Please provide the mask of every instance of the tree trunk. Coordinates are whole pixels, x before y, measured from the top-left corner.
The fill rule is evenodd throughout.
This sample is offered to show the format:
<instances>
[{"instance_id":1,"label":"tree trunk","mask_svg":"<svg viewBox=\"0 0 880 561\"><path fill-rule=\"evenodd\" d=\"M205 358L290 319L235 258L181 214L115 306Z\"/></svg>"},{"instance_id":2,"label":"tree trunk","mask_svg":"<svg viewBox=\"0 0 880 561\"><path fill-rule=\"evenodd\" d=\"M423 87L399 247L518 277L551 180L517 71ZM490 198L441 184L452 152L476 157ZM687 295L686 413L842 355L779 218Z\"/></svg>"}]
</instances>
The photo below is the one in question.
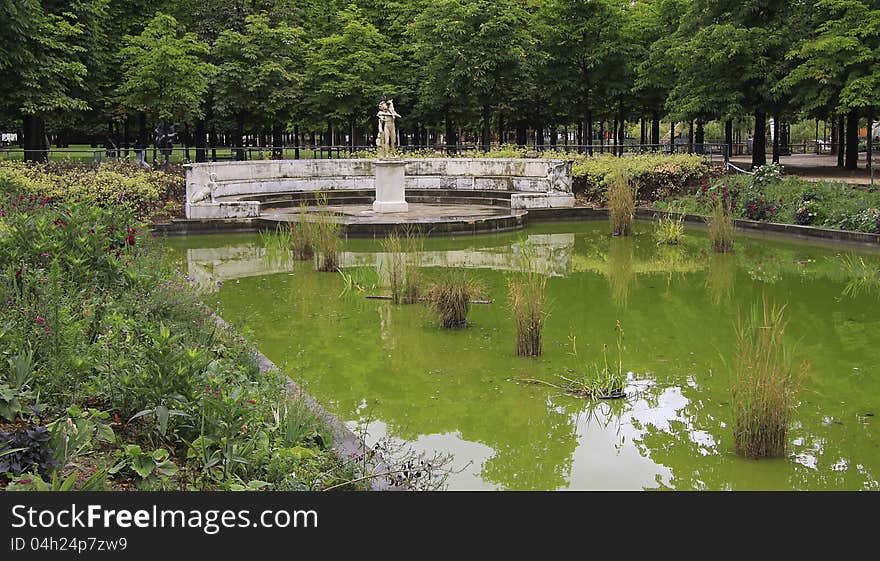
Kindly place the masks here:
<instances>
[{"instance_id":1,"label":"tree trunk","mask_svg":"<svg viewBox=\"0 0 880 561\"><path fill-rule=\"evenodd\" d=\"M604 153L605 143L605 133L604 129L605 123L604 119L599 120L599 127L600 127L599 131L600 153Z\"/></svg>"},{"instance_id":2,"label":"tree trunk","mask_svg":"<svg viewBox=\"0 0 880 561\"><path fill-rule=\"evenodd\" d=\"M576 140L577 148L577 152L582 154L583 150L584 138L583 139L584 129L584 125L582 120L578 120L577 125Z\"/></svg>"},{"instance_id":3,"label":"tree trunk","mask_svg":"<svg viewBox=\"0 0 880 561\"><path fill-rule=\"evenodd\" d=\"M501 145L505 144L505 124L503 114L499 111L498 115L497 124L497 130L498 140Z\"/></svg>"},{"instance_id":4,"label":"tree trunk","mask_svg":"<svg viewBox=\"0 0 880 561\"><path fill-rule=\"evenodd\" d=\"M44 163L48 161L48 146L46 142L45 129L45 122L43 118L32 115L25 115L23 119L24 139L24 160L27 162L39 162Z\"/></svg>"},{"instance_id":5,"label":"tree trunk","mask_svg":"<svg viewBox=\"0 0 880 561\"><path fill-rule=\"evenodd\" d=\"M491 143L491 107L487 105L482 107L481 140L481 150L488 153Z\"/></svg>"},{"instance_id":6,"label":"tree trunk","mask_svg":"<svg viewBox=\"0 0 880 561\"><path fill-rule=\"evenodd\" d=\"M538 151L543 151L544 147L544 132L543 123L540 123L536 129L536 140L535 144Z\"/></svg>"},{"instance_id":7,"label":"tree trunk","mask_svg":"<svg viewBox=\"0 0 880 561\"><path fill-rule=\"evenodd\" d=\"M528 133L527 128L525 122L519 121L516 125L516 143L518 147L522 148L526 147L528 140Z\"/></svg>"},{"instance_id":8,"label":"tree trunk","mask_svg":"<svg viewBox=\"0 0 880 561\"><path fill-rule=\"evenodd\" d=\"M624 145L626 133L625 132L625 127L626 119L622 115L619 119L619 134L615 136L619 136L618 147L618 155L621 156L624 154Z\"/></svg>"},{"instance_id":9,"label":"tree trunk","mask_svg":"<svg viewBox=\"0 0 880 561\"><path fill-rule=\"evenodd\" d=\"M300 138L299 127L298 123L294 125L294 146L295 144L294 153L294 159L300 159Z\"/></svg>"},{"instance_id":10,"label":"tree trunk","mask_svg":"<svg viewBox=\"0 0 880 561\"><path fill-rule=\"evenodd\" d=\"M689 123L689 127L688 132L689 132L688 143L688 153L693 153L694 147L694 121L692 118Z\"/></svg>"},{"instance_id":11,"label":"tree trunk","mask_svg":"<svg viewBox=\"0 0 880 561\"><path fill-rule=\"evenodd\" d=\"M445 127L445 141L448 154L455 154L457 151L457 139L455 136L454 123L447 112L444 117Z\"/></svg>"},{"instance_id":12,"label":"tree trunk","mask_svg":"<svg viewBox=\"0 0 880 561\"><path fill-rule=\"evenodd\" d=\"M702 119L698 119L696 122L695 143L695 149L696 153L701 154L705 154L704 145L705 135L704 128L704 124Z\"/></svg>"},{"instance_id":13,"label":"tree trunk","mask_svg":"<svg viewBox=\"0 0 880 561\"><path fill-rule=\"evenodd\" d=\"M551 150L555 150L557 146L558 134L557 125L554 123L549 126L549 137L550 146Z\"/></svg>"},{"instance_id":14,"label":"tree trunk","mask_svg":"<svg viewBox=\"0 0 880 561\"><path fill-rule=\"evenodd\" d=\"M206 140L205 121L200 119L201 120L196 121L195 128L195 161L198 163L207 161L207 149Z\"/></svg>"},{"instance_id":15,"label":"tree trunk","mask_svg":"<svg viewBox=\"0 0 880 561\"><path fill-rule=\"evenodd\" d=\"M780 116L776 113L773 120L773 133L772 156L772 162L778 164L780 156Z\"/></svg>"},{"instance_id":16,"label":"tree trunk","mask_svg":"<svg viewBox=\"0 0 880 561\"><path fill-rule=\"evenodd\" d=\"M123 125L123 141L124 155L126 158L129 156L130 140L130 117L127 113Z\"/></svg>"},{"instance_id":17,"label":"tree trunk","mask_svg":"<svg viewBox=\"0 0 880 561\"><path fill-rule=\"evenodd\" d=\"M284 143L283 138L283 129L280 123L277 122L272 125L271 133L272 137L271 141L272 147L272 159L280 160L284 159L283 147Z\"/></svg>"},{"instance_id":18,"label":"tree trunk","mask_svg":"<svg viewBox=\"0 0 880 561\"><path fill-rule=\"evenodd\" d=\"M839 115L837 121L837 153L836 151L837 159L837 167L844 167L845 153L847 139L845 134L846 126L846 120L844 115Z\"/></svg>"},{"instance_id":19,"label":"tree trunk","mask_svg":"<svg viewBox=\"0 0 880 561\"><path fill-rule=\"evenodd\" d=\"M675 149L675 129L676 121L670 121L670 153L674 153Z\"/></svg>"},{"instance_id":20,"label":"tree trunk","mask_svg":"<svg viewBox=\"0 0 880 561\"><path fill-rule=\"evenodd\" d=\"M845 169L854 170L858 168L858 153L859 139L858 135L859 127L859 115L857 109L851 109L847 116L846 131L846 144Z\"/></svg>"},{"instance_id":21,"label":"tree trunk","mask_svg":"<svg viewBox=\"0 0 880 561\"><path fill-rule=\"evenodd\" d=\"M232 143L234 148L235 160L240 161L244 161L246 158L246 154L244 148L244 135L243 131L244 125L244 116L240 114L236 116L236 127L233 136Z\"/></svg>"},{"instance_id":22,"label":"tree trunk","mask_svg":"<svg viewBox=\"0 0 880 561\"><path fill-rule=\"evenodd\" d=\"M766 164L766 112L756 110L754 114L755 121L752 154L752 168L762 166Z\"/></svg>"},{"instance_id":23,"label":"tree trunk","mask_svg":"<svg viewBox=\"0 0 880 561\"><path fill-rule=\"evenodd\" d=\"M728 118L725 122L725 131L726 159L728 159L732 156L733 150L733 120Z\"/></svg>"},{"instance_id":24,"label":"tree trunk","mask_svg":"<svg viewBox=\"0 0 880 561\"><path fill-rule=\"evenodd\" d=\"M212 123L209 135L209 142L211 149L211 161L216 162L217 160L217 152L216 148L218 143L218 137L216 129L216 125Z\"/></svg>"},{"instance_id":25,"label":"tree trunk","mask_svg":"<svg viewBox=\"0 0 880 561\"><path fill-rule=\"evenodd\" d=\"M585 114L585 122L586 126L585 137L585 143L587 148L587 152L589 156L593 156L593 124L592 113L588 108Z\"/></svg>"},{"instance_id":26,"label":"tree trunk","mask_svg":"<svg viewBox=\"0 0 880 561\"><path fill-rule=\"evenodd\" d=\"M655 110L652 114L651 142L651 144L655 146L655 150L660 142L660 118L659 111Z\"/></svg>"}]
</instances>

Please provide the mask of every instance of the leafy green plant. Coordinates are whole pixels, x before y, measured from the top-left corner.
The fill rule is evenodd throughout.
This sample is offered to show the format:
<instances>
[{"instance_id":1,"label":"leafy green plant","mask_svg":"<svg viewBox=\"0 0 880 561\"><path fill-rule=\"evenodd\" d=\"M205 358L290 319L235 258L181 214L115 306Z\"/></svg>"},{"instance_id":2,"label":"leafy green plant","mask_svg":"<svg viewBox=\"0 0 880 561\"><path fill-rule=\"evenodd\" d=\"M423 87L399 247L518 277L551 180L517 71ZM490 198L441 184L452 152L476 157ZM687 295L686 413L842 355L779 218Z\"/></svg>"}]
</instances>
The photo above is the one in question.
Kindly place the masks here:
<instances>
[{"instance_id":1,"label":"leafy green plant","mask_svg":"<svg viewBox=\"0 0 880 561\"><path fill-rule=\"evenodd\" d=\"M402 239L396 231L389 234L382 242L383 251L386 256L388 284L392 299L395 304L412 304L418 301L424 288L424 279L420 268L419 257L422 246L422 237L413 231L408 231Z\"/></svg>"},{"instance_id":2,"label":"leafy green plant","mask_svg":"<svg viewBox=\"0 0 880 561\"><path fill-rule=\"evenodd\" d=\"M143 451L140 445L130 444L124 446L120 453L119 461L107 471L109 475L116 475L128 469L139 477L141 485L149 487L161 483L175 475L178 471L178 467L170 458L170 453L162 448L151 451Z\"/></svg>"},{"instance_id":3,"label":"leafy green plant","mask_svg":"<svg viewBox=\"0 0 880 561\"><path fill-rule=\"evenodd\" d=\"M673 215L672 213L668 213L656 223L654 234L658 245L679 245L684 234L684 214Z\"/></svg>"},{"instance_id":4,"label":"leafy green plant","mask_svg":"<svg viewBox=\"0 0 880 561\"><path fill-rule=\"evenodd\" d=\"M75 489L79 473L74 471L64 478L57 472L53 472L47 481L38 473L22 474L19 479L13 481L6 487L6 491L49 491L56 492L71 491ZM94 472L79 485L78 490L84 492L104 490L108 472L105 468Z\"/></svg>"}]
</instances>

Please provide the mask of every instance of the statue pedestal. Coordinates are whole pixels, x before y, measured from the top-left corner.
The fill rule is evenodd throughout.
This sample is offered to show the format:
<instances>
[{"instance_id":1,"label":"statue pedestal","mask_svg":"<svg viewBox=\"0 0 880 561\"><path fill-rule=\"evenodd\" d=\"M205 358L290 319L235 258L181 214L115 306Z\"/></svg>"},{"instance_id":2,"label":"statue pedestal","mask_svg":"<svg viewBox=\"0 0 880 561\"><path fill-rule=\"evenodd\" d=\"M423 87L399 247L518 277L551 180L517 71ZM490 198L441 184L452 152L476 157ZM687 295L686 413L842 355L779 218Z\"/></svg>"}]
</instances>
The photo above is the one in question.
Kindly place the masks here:
<instances>
[{"instance_id":1,"label":"statue pedestal","mask_svg":"<svg viewBox=\"0 0 880 561\"><path fill-rule=\"evenodd\" d=\"M404 183L406 162L402 160L378 160L374 162L375 172L376 199L373 203L373 211L379 213L408 212L408 204L405 199L405 190Z\"/></svg>"}]
</instances>

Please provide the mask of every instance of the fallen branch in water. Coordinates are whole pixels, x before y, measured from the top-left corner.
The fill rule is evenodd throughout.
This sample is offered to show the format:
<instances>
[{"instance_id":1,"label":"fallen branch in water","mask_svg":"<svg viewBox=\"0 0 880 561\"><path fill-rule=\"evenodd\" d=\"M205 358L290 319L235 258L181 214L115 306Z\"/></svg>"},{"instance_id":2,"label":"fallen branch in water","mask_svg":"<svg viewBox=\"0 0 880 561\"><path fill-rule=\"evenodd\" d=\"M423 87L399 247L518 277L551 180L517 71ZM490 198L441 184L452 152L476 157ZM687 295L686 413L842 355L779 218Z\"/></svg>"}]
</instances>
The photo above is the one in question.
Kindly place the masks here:
<instances>
[{"instance_id":1,"label":"fallen branch in water","mask_svg":"<svg viewBox=\"0 0 880 561\"><path fill-rule=\"evenodd\" d=\"M393 300L393 297L388 295L366 295L365 297L369 299L389 300ZM470 304L491 304L494 302L491 300L469 300ZM426 301L426 298L419 298L418 301Z\"/></svg>"}]
</instances>

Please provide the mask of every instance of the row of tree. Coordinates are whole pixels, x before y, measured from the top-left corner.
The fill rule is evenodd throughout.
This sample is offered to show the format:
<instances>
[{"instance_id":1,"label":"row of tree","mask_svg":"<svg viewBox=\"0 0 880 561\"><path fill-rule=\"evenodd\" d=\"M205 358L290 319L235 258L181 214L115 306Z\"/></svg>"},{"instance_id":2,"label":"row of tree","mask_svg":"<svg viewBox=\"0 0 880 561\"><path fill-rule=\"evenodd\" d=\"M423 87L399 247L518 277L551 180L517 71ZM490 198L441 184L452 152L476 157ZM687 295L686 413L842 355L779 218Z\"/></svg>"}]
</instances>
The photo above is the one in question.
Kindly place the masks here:
<instances>
[{"instance_id":1,"label":"row of tree","mask_svg":"<svg viewBox=\"0 0 880 561\"><path fill-rule=\"evenodd\" d=\"M344 135L353 146L372 140L377 101L384 93L404 116L398 126L417 144L426 144L440 136L453 143L458 129L469 129L487 146L492 139L526 144L528 130L554 138L559 127L577 131L578 144L590 146L608 122L613 134L620 137L626 123L642 119L651 144L661 142L660 120L695 123L695 143L703 144L703 124L714 119L725 123L726 141L732 143L734 123L754 122L753 165L766 163L767 117L777 124L794 116L832 120L843 165L857 167L860 118L871 121L880 101L880 0L46 0L6 0L0 7L0 125L23 131L29 158L44 157L48 129L62 142L76 131L92 131L148 142L148 133L157 123L173 123L197 146L196 158L205 158L205 146L222 134L235 147L244 145L243 135L255 135L267 145L280 146L292 134L298 143L302 132L328 144Z\"/></svg>"}]
</instances>

